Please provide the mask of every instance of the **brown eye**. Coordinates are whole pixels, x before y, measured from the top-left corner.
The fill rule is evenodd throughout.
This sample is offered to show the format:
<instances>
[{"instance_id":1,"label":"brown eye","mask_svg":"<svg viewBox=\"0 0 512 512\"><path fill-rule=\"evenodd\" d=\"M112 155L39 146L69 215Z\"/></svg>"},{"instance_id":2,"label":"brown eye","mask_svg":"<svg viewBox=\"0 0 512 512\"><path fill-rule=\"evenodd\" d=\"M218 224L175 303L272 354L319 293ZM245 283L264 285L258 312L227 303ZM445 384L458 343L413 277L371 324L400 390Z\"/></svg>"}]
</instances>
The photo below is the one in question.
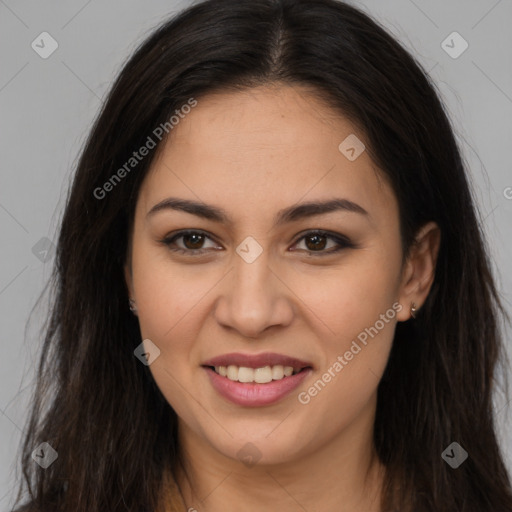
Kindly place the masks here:
<instances>
[{"instance_id":1,"label":"brown eye","mask_svg":"<svg viewBox=\"0 0 512 512\"><path fill-rule=\"evenodd\" d=\"M205 248L204 245L207 240L213 240L204 232L188 230L190 231L181 231L172 236L167 237L160 242L168 247L171 251L193 256L202 254L209 251L211 249L218 250L219 248L213 243L209 248Z\"/></svg>"},{"instance_id":2,"label":"brown eye","mask_svg":"<svg viewBox=\"0 0 512 512\"><path fill-rule=\"evenodd\" d=\"M320 256L331 254L346 248L355 248L355 245L348 238L343 235L333 234L321 230L319 231L313 231L308 233L298 240L298 241L295 245L304 240L305 251ZM333 240L334 244L328 247L328 242Z\"/></svg>"},{"instance_id":3,"label":"brown eye","mask_svg":"<svg viewBox=\"0 0 512 512\"><path fill-rule=\"evenodd\" d=\"M307 248L314 251L317 250L321 250L325 248L327 244L327 237L323 235L313 234L315 235L310 235L304 238L305 239Z\"/></svg>"},{"instance_id":4,"label":"brown eye","mask_svg":"<svg viewBox=\"0 0 512 512\"><path fill-rule=\"evenodd\" d=\"M181 237L186 248L194 250L195 249L200 249L202 244L204 243L204 235L199 233L193 233L189 234L186 234L181 236Z\"/></svg>"}]
</instances>

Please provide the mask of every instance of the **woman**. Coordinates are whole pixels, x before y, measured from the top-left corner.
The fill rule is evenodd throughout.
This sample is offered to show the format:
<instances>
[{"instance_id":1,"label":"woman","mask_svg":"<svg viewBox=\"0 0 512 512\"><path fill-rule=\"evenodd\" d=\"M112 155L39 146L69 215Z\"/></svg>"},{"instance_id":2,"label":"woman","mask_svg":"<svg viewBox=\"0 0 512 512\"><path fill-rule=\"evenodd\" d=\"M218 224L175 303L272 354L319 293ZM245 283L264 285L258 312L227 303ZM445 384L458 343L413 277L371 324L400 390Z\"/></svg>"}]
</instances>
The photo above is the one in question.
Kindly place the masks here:
<instances>
[{"instance_id":1,"label":"woman","mask_svg":"<svg viewBox=\"0 0 512 512\"><path fill-rule=\"evenodd\" d=\"M498 328L500 305L460 153L434 86L414 59L379 25L354 7L332 0L206 0L165 23L146 40L122 70L94 126L80 160L62 223L55 267L56 294L44 344L38 386L24 448L23 469L32 499L25 510L134 511L328 510L337 511L512 511L511 485L496 438L492 404L496 366L504 355ZM51 388L51 406L42 411Z\"/></svg>"}]
</instances>

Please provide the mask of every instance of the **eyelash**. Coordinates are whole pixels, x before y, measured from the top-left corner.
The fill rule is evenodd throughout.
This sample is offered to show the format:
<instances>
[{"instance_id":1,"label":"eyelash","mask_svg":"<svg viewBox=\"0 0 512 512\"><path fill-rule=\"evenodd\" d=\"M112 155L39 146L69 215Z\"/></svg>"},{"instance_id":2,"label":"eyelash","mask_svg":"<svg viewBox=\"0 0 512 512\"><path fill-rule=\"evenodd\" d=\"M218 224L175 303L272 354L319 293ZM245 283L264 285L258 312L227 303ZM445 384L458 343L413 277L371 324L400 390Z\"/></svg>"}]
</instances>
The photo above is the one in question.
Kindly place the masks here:
<instances>
[{"instance_id":1,"label":"eyelash","mask_svg":"<svg viewBox=\"0 0 512 512\"><path fill-rule=\"evenodd\" d=\"M320 257L339 252L344 249L349 248L356 248L355 244L351 242L348 238L342 235L335 235L323 230L314 230L306 232L292 245L295 245L307 237L314 235L319 235L335 241L340 246L333 250L307 251L309 256L318 256ZM158 241L168 247L171 251L182 254L186 254L190 256L199 256L209 251L209 249L184 249L170 246L178 239L187 235L198 234L203 235L207 238L212 239L207 233L200 230L184 230L178 232L170 237L168 236L161 240Z\"/></svg>"}]
</instances>

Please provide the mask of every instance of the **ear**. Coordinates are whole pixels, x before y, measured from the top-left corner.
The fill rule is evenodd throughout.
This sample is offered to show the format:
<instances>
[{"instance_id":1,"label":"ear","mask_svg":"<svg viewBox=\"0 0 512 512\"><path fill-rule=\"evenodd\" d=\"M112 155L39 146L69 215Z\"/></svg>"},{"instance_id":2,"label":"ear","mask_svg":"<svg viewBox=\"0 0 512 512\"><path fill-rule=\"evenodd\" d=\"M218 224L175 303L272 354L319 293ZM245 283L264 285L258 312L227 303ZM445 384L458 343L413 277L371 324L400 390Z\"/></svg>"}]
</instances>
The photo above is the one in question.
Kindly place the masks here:
<instances>
[{"instance_id":1,"label":"ear","mask_svg":"<svg viewBox=\"0 0 512 512\"><path fill-rule=\"evenodd\" d=\"M397 321L406 321L411 317L410 309L413 302L418 311L424 303L428 295L434 280L435 272L441 237L441 233L439 228L435 222L429 222L419 230L411 247L409 255L404 265L400 289L399 301L403 308L397 315Z\"/></svg>"},{"instance_id":2,"label":"ear","mask_svg":"<svg viewBox=\"0 0 512 512\"><path fill-rule=\"evenodd\" d=\"M133 295L133 283L132 270L131 259L132 258L128 257L125 262L124 267L123 266L125 280L128 292L128 297L130 298L134 298Z\"/></svg>"}]
</instances>

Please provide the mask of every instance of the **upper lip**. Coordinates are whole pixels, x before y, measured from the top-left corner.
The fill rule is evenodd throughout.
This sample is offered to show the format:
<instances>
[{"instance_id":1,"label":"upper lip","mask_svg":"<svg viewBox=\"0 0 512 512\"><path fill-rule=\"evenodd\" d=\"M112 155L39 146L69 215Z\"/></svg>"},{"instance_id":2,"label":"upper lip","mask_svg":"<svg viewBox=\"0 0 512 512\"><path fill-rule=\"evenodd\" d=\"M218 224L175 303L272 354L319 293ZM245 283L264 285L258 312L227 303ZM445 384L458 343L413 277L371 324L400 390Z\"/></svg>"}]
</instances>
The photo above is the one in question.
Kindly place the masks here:
<instances>
[{"instance_id":1,"label":"upper lip","mask_svg":"<svg viewBox=\"0 0 512 512\"><path fill-rule=\"evenodd\" d=\"M254 354L232 353L220 355L212 358L204 362L202 366L214 366L212 367L235 365L235 366L253 368L261 368L267 366L281 365L301 369L308 367L312 367L311 363L292 357L280 354L267 352L268 353Z\"/></svg>"}]
</instances>

